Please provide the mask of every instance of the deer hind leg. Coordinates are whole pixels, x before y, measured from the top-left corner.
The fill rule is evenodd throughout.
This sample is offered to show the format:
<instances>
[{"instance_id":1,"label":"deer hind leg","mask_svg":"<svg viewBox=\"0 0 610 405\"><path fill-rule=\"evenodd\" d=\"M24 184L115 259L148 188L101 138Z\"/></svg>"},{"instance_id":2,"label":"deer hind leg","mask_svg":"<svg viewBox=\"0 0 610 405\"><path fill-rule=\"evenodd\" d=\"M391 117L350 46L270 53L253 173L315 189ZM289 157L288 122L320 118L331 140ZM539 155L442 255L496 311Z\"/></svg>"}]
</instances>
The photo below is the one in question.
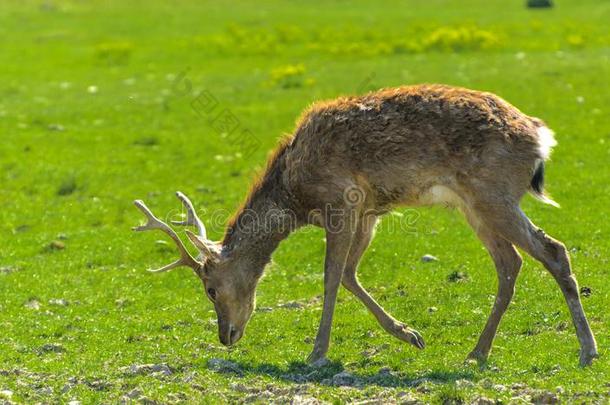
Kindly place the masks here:
<instances>
[{"instance_id":1,"label":"deer hind leg","mask_svg":"<svg viewBox=\"0 0 610 405\"><path fill-rule=\"evenodd\" d=\"M579 294L578 284L572 271L568 253L564 245L560 242L547 235L530 221L516 204L505 209L489 204L481 204L480 207L485 207L484 216L484 222L503 237L521 248L534 258L541 262L554 278L561 289L571 314L572 319L580 345L580 366L588 366L597 355L597 348L596 343L583 309Z\"/></svg>"},{"instance_id":2,"label":"deer hind leg","mask_svg":"<svg viewBox=\"0 0 610 405\"><path fill-rule=\"evenodd\" d=\"M368 216L361 219L354 236L344 271L342 281L343 286L361 301L375 317L382 328L392 335L401 340L409 343L422 350L425 346L423 338L417 331L398 321L385 311L371 296L362 286L359 282L356 274L359 262L363 254L369 245L374 233L374 228L378 218L372 216Z\"/></svg>"},{"instance_id":3,"label":"deer hind leg","mask_svg":"<svg viewBox=\"0 0 610 405\"><path fill-rule=\"evenodd\" d=\"M483 224L472 214L467 213L467 218L488 251L494 262L496 269L498 280L498 286L496 298L490 315L475 347L467 357L482 362L486 361L487 359L500 322L511 301L514 294L515 283L522 265L522 258L512 244Z\"/></svg>"}]
</instances>

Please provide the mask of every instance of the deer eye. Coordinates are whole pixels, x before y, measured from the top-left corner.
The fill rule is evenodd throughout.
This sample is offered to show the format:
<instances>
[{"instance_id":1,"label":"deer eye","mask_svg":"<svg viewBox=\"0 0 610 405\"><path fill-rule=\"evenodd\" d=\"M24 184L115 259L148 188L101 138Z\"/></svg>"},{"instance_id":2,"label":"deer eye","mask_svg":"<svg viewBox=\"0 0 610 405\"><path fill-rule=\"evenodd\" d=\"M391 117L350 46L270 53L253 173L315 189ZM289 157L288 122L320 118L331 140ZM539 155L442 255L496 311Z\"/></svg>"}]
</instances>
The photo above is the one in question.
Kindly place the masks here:
<instances>
[{"instance_id":1,"label":"deer eye","mask_svg":"<svg viewBox=\"0 0 610 405\"><path fill-rule=\"evenodd\" d=\"M216 290L212 288L207 289L208 296L213 300L211 301L215 301L216 297Z\"/></svg>"}]
</instances>

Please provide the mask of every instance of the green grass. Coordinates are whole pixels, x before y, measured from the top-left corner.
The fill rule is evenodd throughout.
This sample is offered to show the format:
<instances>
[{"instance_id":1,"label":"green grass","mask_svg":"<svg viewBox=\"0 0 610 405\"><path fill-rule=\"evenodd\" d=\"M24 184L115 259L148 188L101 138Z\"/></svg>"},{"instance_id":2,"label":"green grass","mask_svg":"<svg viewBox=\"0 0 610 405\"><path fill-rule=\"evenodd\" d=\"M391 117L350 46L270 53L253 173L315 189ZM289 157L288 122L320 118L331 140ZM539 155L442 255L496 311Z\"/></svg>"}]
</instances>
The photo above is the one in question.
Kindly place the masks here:
<instances>
[{"instance_id":1,"label":"green grass","mask_svg":"<svg viewBox=\"0 0 610 405\"><path fill-rule=\"evenodd\" d=\"M469 401L481 396L507 401L520 392L513 384L525 384L525 390L559 390L562 401L609 402L610 291L610 239L607 212L610 201L610 91L610 3L592 0L557 1L554 9L529 11L522 2L469 0L458 3L441 1L373 2L247 2L225 7L222 2L11 1L0 5L0 344L0 390L13 390L13 402L114 402L136 387L148 398L163 402L237 401L247 399L287 401L297 394L341 402L369 398L417 398L424 402ZM516 296L501 325L488 366L480 368L462 363L483 327L495 295L495 270L483 247L458 213L434 207L407 213L416 220L411 233L391 229L392 216L386 219L361 265L360 278L390 313L421 331L429 347L420 352L386 335L357 300L341 290L333 331L329 367L314 371L305 365L321 311L323 235L319 229L304 229L283 242L259 287L257 305L274 309L256 313L239 345L230 351L218 344L213 310L196 278L188 270L153 276L144 269L167 263L177 255L172 246L155 242L163 236L132 233L129 228L143 220L130 201L142 197L159 217L174 215L180 207L172 192L180 189L192 198L215 239L222 237L224 221L241 201L252 176L282 133L290 132L300 111L313 101L390 86L423 82L440 82L496 92L527 113L544 119L556 132L559 142L547 171L548 190L563 207L558 210L525 197L523 208L538 225L567 244L580 285L590 287L593 294L583 300L602 356L587 370L577 367L578 345L560 290L538 263L527 258L518 282ZM212 119L227 108L258 141L254 149L219 132ZM170 376L126 375L120 367L147 363L166 363L173 370ZM346 389L327 385L327 379L344 369L357 376L363 385ZM195 113L191 101L204 90L219 102L212 113ZM240 373L214 372L207 362L214 357L236 362ZM279 308L279 302L305 302L303 309ZM469 275L465 282L449 282L448 277L458 271ZM437 255L439 262L421 263L423 254ZM68 306L49 303L56 298L68 301ZM377 372L387 366L391 374Z\"/></svg>"}]
</instances>

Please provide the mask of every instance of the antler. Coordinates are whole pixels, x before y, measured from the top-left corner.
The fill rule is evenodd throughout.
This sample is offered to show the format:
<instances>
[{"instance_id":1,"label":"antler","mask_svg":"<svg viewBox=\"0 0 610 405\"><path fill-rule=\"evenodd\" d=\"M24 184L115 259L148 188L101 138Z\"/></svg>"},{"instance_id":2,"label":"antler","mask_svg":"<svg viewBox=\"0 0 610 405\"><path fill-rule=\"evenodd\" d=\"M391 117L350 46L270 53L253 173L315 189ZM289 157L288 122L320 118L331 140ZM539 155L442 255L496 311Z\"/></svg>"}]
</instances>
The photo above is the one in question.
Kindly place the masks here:
<instances>
[{"instance_id":1,"label":"antler","mask_svg":"<svg viewBox=\"0 0 610 405\"><path fill-rule=\"evenodd\" d=\"M182 202L187 212L186 220L182 221L171 221L171 223L175 225L188 226L195 226L198 232L198 236L205 240L207 239L206 234L206 230L204 225L197 215L191 202L187 196L182 193L183 192L177 191L176 195Z\"/></svg>"},{"instance_id":2,"label":"antler","mask_svg":"<svg viewBox=\"0 0 610 405\"><path fill-rule=\"evenodd\" d=\"M201 268L202 264L193 258L175 232L171 227L154 216L154 215L142 200L135 200L134 205L149 219L145 225L131 228L135 231L143 231L157 229L161 230L172 238L176 244L180 252L181 257L176 261L156 270L148 270L152 272L164 272L180 266L186 266L192 268L196 273Z\"/></svg>"}]
</instances>

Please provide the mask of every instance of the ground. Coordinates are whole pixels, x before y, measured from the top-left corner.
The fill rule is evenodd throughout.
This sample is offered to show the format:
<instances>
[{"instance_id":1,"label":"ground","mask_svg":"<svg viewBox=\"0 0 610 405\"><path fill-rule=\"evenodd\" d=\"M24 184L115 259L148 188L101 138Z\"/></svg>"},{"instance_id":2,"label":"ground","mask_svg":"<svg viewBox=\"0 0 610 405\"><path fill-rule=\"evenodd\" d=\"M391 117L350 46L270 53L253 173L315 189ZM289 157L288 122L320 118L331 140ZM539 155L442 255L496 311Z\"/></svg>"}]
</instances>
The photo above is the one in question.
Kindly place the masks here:
<instances>
[{"instance_id":1,"label":"ground","mask_svg":"<svg viewBox=\"0 0 610 405\"><path fill-rule=\"evenodd\" d=\"M33 1L3 1L0 12L0 329L0 402L141 402L312 401L346 402L373 399L385 402L493 402L609 402L610 293L608 289L610 240L607 215L610 202L610 91L610 3L592 0L557 1L552 9L527 9L524 1L490 1L326 2L211 2ZM160 275L145 271L175 259L175 248L162 235L132 233L130 228L143 220L131 201L142 197L161 218L179 217L180 206L173 193L179 189L191 197L214 238L222 237L224 223L245 196L248 184L282 134L292 131L295 119L313 101L390 86L436 81L494 92L554 128L559 143L547 168L547 188L562 209L542 204L527 196L522 205L534 222L568 245L584 304L599 345L600 357L590 368L578 368L578 345L565 303L557 286L540 264L526 257L515 296L501 326L488 364L464 364L493 304L496 282L492 262L459 213L439 207L397 210L383 221L360 269L361 280L390 313L420 331L428 344L423 352L386 335L356 299L342 289L335 319L328 367L314 369L305 364L321 313L323 234L319 229L303 229L281 244L258 289L258 308L243 339L231 351L218 344L213 308L204 295L200 281L184 268ZM422 261L427 253L439 260Z\"/></svg>"}]
</instances>

